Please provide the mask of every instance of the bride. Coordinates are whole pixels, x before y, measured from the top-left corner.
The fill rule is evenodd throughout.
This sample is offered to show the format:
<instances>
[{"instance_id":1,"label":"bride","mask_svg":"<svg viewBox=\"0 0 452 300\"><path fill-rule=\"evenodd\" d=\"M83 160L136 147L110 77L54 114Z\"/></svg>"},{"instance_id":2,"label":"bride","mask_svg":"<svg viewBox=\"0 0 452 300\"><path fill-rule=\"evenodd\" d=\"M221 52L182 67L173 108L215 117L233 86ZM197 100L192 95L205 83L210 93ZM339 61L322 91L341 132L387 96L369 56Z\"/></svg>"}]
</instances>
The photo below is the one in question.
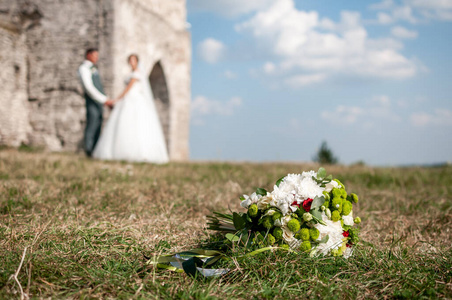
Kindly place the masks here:
<instances>
[{"instance_id":1,"label":"bride","mask_svg":"<svg viewBox=\"0 0 452 300\"><path fill-rule=\"evenodd\" d=\"M138 162L166 163L169 161L165 142L160 122L159 121L149 83L144 75L140 75L138 68L139 57L135 54L131 54L127 60L133 72L127 77L127 86L121 94L114 102L114 108L108 120L96 146L93 152L93 157L104 160L122 160Z\"/></svg>"}]
</instances>

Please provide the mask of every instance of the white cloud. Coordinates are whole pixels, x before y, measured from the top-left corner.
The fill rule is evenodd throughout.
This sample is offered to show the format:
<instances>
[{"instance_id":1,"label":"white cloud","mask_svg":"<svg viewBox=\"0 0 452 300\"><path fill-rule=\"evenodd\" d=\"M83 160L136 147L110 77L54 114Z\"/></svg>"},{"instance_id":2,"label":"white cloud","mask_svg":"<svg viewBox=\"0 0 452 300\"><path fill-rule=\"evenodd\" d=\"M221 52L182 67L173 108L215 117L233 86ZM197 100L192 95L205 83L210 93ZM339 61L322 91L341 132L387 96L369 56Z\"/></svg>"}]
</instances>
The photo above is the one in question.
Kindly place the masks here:
<instances>
[{"instance_id":1,"label":"white cloud","mask_svg":"<svg viewBox=\"0 0 452 300\"><path fill-rule=\"evenodd\" d=\"M274 57L274 62L263 67L263 74L273 74L276 69L282 76L287 75L286 82L293 87L298 87L319 82L333 76L360 76L401 79L414 76L418 70L415 62L403 56L398 50L404 47L402 43L393 39L372 39L363 25L359 12L341 11L341 19L338 24L326 18L321 19L316 11L303 11L296 8L293 0L275 0L273 5L258 12L248 20L236 25L236 31L252 36L256 45Z\"/></svg>"},{"instance_id":2,"label":"white cloud","mask_svg":"<svg viewBox=\"0 0 452 300\"><path fill-rule=\"evenodd\" d=\"M333 124L349 125L358 124L364 125L369 128L373 128L377 124L390 121L393 122L400 122L401 120L400 116L394 111L390 98L384 95L373 97L371 100L364 103L360 106L352 106L340 105L331 111L326 110L321 113L321 118Z\"/></svg>"},{"instance_id":3,"label":"white cloud","mask_svg":"<svg viewBox=\"0 0 452 300\"><path fill-rule=\"evenodd\" d=\"M369 8L373 10L383 10L388 11L389 14L385 13L378 13L377 18L380 24L387 24L392 23L398 20L410 22L411 24L417 23L422 19L426 20L430 19L434 19L446 21L452 21L452 0L403 0L398 4L391 0L383 0L382 2L370 5Z\"/></svg>"},{"instance_id":4,"label":"white cloud","mask_svg":"<svg viewBox=\"0 0 452 300\"><path fill-rule=\"evenodd\" d=\"M236 79L238 76L235 72L228 70L227 69L224 73L224 77L228 79Z\"/></svg>"},{"instance_id":5,"label":"white cloud","mask_svg":"<svg viewBox=\"0 0 452 300\"><path fill-rule=\"evenodd\" d=\"M212 38L208 38L199 43L198 48L198 54L201 59L208 63L213 64L219 61L224 55L226 48L226 46L220 41L216 40Z\"/></svg>"},{"instance_id":6,"label":"white cloud","mask_svg":"<svg viewBox=\"0 0 452 300\"><path fill-rule=\"evenodd\" d=\"M224 102L216 100L209 99L204 96L196 96L192 102L191 105L192 116L195 118L200 116L213 115L224 115L222 116L232 115L238 107L242 106L242 99L238 97L233 97L228 101Z\"/></svg>"},{"instance_id":7,"label":"white cloud","mask_svg":"<svg viewBox=\"0 0 452 300\"><path fill-rule=\"evenodd\" d=\"M375 3L370 5L369 8L373 10L384 10L389 9L395 6L393 0L384 0L379 3Z\"/></svg>"},{"instance_id":8,"label":"white cloud","mask_svg":"<svg viewBox=\"0 0 452 300\"><path fill-rule=\"evenodd\" d=\"M380 24L385 25L389 24L394 23L394 18L390 15L389 14L380 12L380 13L377 14L377 22Z\"/></svg>"},{"instance_id":9,"label":"white cloud","mask_svg":"<svg viewBox=\"0 0 452 300\"><path fill-rule=\"evenodd\" d=\"M413 113L410 118L411 123L415 126L419 127L423 127L431 125L438 126L452 126L452 111L447 109L437 109L432 113L424 113L426 112Z\"/></svg>"},{"instance_id":10,"label":"white cloud","mask_svg":"<svg viewBox=\"0 0 452 300\"><path fill-rule=\"evenodd\" d=\"M312 74L308 75L298 75L290 77L284 81L289 86L293 88L298 88L317 83L324 81L327 77L327 75L325 74Z\"/></svg>"},{"instance_id":11,"label":"white cloud","mask_svg":"<svg viewBox=\"0 0 452 300\"><path fill-rule=\"evenodd\" d=\"M189 9L195 11L208 12L212 12L223 16L230 17L236 17L245 14L253 12L266 7L273 1L271 0L245 0L247 1L239 0L189 0L188 3Z\"/></svg>"},{"instance_id":12,"label":"white cloud","mask_svg":"<svg viewBox=\"0 0 452 300\"><path fill-rule=\"evenodd\" d=\"M391 29L391 34L396 37L398 38L409 39L414 39L418 37L418 32L413 30L409 30L401 26L396 26Z\"/></svg>"},{"instance_id":13,"label":"white cloud","mask_svg":"<svg viewBox=\"0 0 452 300\"><path fill-rule=\"evenodd\" d=\"M266 62L263 67L263 70L265 74L271 74L275 72L276 67L274 63L270 62Z\"/></svg>"}]
</instances>

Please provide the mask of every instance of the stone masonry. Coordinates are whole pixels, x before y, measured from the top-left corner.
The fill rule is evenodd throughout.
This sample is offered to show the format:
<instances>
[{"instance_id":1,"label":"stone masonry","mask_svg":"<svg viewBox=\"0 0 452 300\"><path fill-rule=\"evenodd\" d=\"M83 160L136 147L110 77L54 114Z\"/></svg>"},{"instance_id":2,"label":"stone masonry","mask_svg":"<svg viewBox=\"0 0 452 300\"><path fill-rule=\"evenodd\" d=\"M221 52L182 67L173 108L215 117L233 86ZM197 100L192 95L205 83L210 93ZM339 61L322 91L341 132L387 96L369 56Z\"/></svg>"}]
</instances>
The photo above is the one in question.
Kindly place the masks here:
<instances>
[{"instance_id":1,"label":"stone masonry","mask_svg":"<svg viewBox=\"0 0 452 300\"><path fill-rule=\"evenodd\" d=\"M96 47L100 50L99 68L107 94L111 97L117 96L124 87L124 79L128 72L127 58L130 53L139 54L141 67L148 74L154 95L154 99L164 131L171 160L188 160L189 111L190 101L190 65L191 53L190 36L186 29L186 13L185 0L0 0L0 81L3 91L0 95L0 145L17 146L23 143L34 146L42 146L51 151L80 151L85 119L85 111L83 94L77 75L77 68L83 60L85 48Z\"/></svg>"}]
</instances>

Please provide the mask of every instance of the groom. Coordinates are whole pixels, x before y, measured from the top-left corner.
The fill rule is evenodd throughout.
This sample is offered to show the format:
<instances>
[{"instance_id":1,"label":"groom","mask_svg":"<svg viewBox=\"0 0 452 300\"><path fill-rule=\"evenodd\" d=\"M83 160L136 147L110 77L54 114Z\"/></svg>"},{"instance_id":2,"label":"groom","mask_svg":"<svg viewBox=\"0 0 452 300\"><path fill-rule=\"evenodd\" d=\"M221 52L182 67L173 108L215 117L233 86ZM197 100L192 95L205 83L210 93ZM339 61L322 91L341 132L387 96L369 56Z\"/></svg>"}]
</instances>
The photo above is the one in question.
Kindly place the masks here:
<instances>
[{"instance_id":1,"label":"groom","mask_svg":"<svg viewBox=\"0 0 452 300\"><path fill-rule=\"evenodd\" d=\"M107 106L111 108L113 105L113 101L107 98L104 92L99 73L96 66L99 56L98 50L94 48L91 48L86 50L84 62L79 67L78 72L84 91L86 107L86 125L84 133L84 149L87 156L91 157L92 153L99 138L103 119L103 105Z\"/></svg>"}]
</instances>

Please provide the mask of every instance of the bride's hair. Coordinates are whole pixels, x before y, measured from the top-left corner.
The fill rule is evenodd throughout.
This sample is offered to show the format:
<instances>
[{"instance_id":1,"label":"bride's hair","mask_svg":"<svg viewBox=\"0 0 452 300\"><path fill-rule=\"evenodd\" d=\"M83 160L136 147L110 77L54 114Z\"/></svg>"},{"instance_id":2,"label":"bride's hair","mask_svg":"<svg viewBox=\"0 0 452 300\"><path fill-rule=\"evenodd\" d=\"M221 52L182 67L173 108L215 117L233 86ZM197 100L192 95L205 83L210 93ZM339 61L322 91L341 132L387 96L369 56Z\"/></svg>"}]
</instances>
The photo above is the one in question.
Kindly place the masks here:
<instances>
[{"instance_id":1,"label":"bride's hair","mask_svg":"<svg viewBox=\"0 0 452 300\"><path fill-rule=\"evenodd\" d=\"M127 62L129 62L132 57L135 57L137 61L138 62L139 62L139 58L137 54L130 54L128 57Z\"/></svg>"}]
</instances>

